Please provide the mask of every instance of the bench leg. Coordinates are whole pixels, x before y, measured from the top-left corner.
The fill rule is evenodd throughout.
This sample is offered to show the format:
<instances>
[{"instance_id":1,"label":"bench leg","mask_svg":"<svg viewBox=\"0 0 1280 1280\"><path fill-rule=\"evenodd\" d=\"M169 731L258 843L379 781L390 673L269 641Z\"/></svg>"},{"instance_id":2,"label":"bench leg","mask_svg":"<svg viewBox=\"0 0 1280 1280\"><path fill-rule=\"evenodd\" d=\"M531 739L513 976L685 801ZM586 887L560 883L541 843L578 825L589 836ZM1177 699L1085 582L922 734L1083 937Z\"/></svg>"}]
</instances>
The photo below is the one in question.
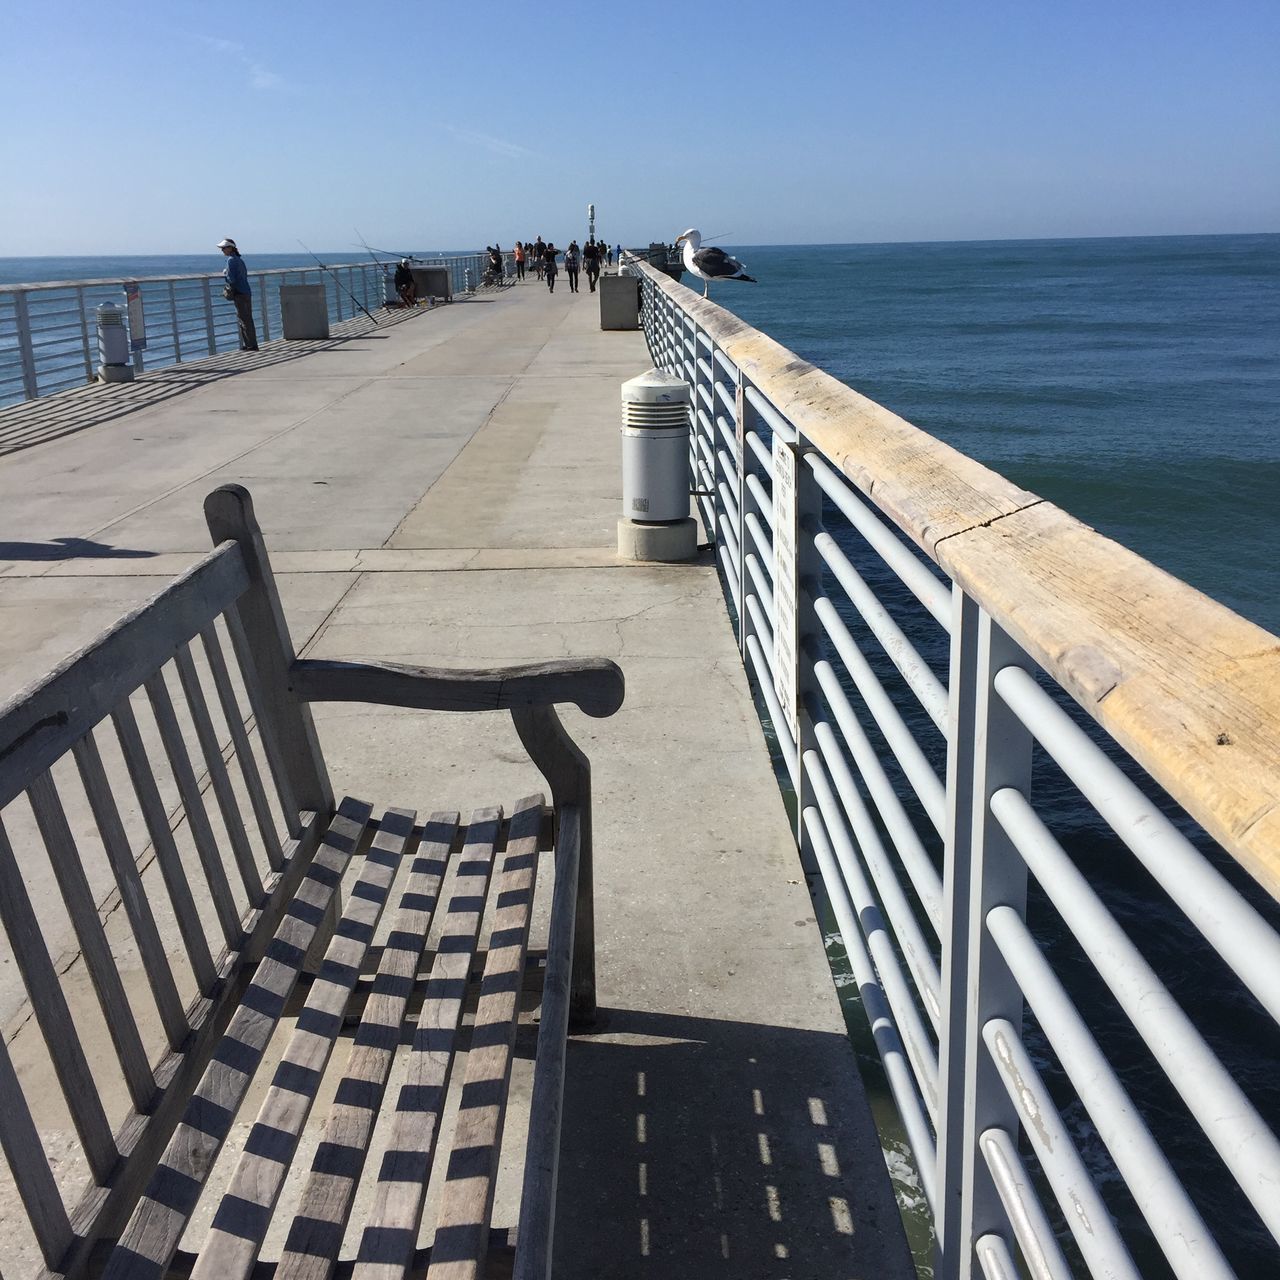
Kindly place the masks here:
<instances>
[{"instance_id":1,"label":"bench leg","mask_svg":"<svg viewBox=\"0 0 1280 1280\"><path fill-rule=\"evenodd\" d=\"M596 1014L595 951L590 774L590 763L564 728L553 707L512 708L512 719L523 744L550 787L556 815L556 839L558 848L561 828L559 816L565 806L574 806L579 812L578 828L580 843L570 1010L570 1029L581 1029L593 1025Z\"/></svg>"}]
</instances>

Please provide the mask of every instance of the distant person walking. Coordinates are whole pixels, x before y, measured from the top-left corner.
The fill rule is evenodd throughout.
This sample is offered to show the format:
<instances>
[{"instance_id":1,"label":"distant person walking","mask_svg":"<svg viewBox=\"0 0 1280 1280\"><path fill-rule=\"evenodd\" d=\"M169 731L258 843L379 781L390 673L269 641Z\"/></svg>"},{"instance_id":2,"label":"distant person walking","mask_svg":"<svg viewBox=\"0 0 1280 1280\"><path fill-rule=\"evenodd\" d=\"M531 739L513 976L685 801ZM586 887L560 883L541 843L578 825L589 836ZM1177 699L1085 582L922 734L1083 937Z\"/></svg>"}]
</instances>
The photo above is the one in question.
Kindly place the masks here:
<instances>
[{"instance_id":1,"label":"distant person walking","mask_svg":"<svg viewBox=\"0 0 1280 1280\"><path fill-rule=\"evenodd\" d=\"M602 247L592 236L582 250L583 266L588 280L590 292L595 292L600 272L600 259Z\"/></svg>"},{"instance_id":2,"label":"distant person walking","mask_svg":"<svg viewBox=\"0 0 1280 1280\"><path fill-rule=\"evenodd\" d=\"M224 238L217 246L227 259L224 271L224 297L233 303L237 314L240 351L259 351L252 311L252 297L246 267L234 239Z\"/></svg>"},{"instance_id":3,"label":"distant person walking","mask_svg":"<svg viewBox=\"0 0 1280 1280\"><path fill-rule=\"evenodd\" d=\"M539 281L544 280L545 262L545 252L546 246L539 234L533 245L533 255L535 274Z\"/></svg>"},{"instance_id":4,"label":"distant person walking","mask_svg":"<svg viewBox=\"0 0 1280 1280\"><path fill-rule=\"evenodd\" d=\"M571 241L564 255L565 268L571 291L577 293L579 289L580 254L576 239Z\"/></svg>"},{"instance_id":5,"label":"distant person walking","mask_svg":"<svg viewBox=\"0 0 1280 1280\"><path fill-rule=\"evenodd\" d=\"M555 248L554 244L550 242L544 245L541 262L550 294L554 292L558 269L556 258L560 251Z\"/></svg>"},{"instance_id":6,"label":"distant person walking","mask_svg":"<svg viewBox=\"0 0 1280 1280\"><path fill-rule=\"evenodd\" d=\"M525 271L526 255L523 243L517 240L513 251L516 270L517 281L523 281L525 278Z\"/></svg>"}]
</instances>

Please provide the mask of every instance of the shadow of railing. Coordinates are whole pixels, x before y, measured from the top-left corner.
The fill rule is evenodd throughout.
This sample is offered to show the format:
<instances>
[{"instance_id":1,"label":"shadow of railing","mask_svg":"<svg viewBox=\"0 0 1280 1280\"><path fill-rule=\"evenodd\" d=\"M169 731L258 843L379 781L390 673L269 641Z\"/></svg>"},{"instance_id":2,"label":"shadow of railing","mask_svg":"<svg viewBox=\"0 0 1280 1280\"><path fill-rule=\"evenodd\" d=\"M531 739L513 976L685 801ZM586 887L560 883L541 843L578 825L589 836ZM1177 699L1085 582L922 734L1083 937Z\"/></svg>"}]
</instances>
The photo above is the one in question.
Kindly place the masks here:
<instances>
[{"instance_id":1,"label":"shadow of railing","mask_svg":"<svg viewBox=\"0 0 1280 1280\"><path fill-rule=\"evenodd\" d=\"M0 409L0 456L57 439L149 407L185 393L243 373L283 364L320 352L342 348L353 341L376 336L377 331L413 319L420 311L379 311L376 324L363 316L343 322L329 339L272 341L256 352L227 351L213 356L150 370L132 383L88 384Z\"/></svg>"},{"instance_id":2,"label":"shadow of railing","mask_svg":"<svg viewBox=\"0 0 1280 1280\"><path fill-rule=\"evenodd\" d=\"M846 1276L899 1277L910 1273L909 1255L866 1104L848 1105L856 1069L848 1041L842 1034L622 1010L604 1010L597 1030L571 1040L568 1059L555 1244L555 1275L563 1280L662 1276L663 1280L762 1280Z\"/></svg>"}]
</instances>

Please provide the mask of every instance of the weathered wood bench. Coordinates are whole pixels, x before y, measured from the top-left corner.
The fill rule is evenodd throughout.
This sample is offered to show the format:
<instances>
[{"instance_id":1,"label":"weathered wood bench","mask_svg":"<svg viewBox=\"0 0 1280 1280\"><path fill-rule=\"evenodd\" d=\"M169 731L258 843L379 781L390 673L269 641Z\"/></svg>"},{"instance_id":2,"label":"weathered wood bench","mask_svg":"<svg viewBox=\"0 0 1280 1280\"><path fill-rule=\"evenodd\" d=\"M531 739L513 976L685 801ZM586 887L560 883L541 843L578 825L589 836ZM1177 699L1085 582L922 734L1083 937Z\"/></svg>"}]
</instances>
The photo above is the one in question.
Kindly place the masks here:
<instances>
[{"instance_id":1,"label":"weathered wood bench","mask_svg":"<svg viewBox=\"0 0 1280 1280\"><path fill-rule=\"evenodd\" d=\"M591 716L610 716L623 700L622 672L608 660L565 661L493 671L448 671L295 658L248 492L225 486L204 504L216 549L158 595L0 710L0 919L22 986L4 1007L25 1010L29 1025L0 1041L0 1138L9 1168L6 1235L20 1206L48 1275L71 1276L315 1277L428 1275L434 1280L511 1273L529 1280L549 1274L567 1025L594 1014L590 769L552 708L570 702ZM434 711L508 710L555 803L533 796L502 812L416 814L333 797L308 703L349 700ZM521 1009L541 994L518 1230L489 1256L491 1217ZM529 947L541 850L553 861L545 960ZM251 1089L258 1108L252 1126L236 1119ZM270 1232L279 1258L272 1268L259 1258ZM66 1114L64 1145L43 1117ZM423 1224L429 1187L435 1218Z\"/></svg>"}]
</instances>

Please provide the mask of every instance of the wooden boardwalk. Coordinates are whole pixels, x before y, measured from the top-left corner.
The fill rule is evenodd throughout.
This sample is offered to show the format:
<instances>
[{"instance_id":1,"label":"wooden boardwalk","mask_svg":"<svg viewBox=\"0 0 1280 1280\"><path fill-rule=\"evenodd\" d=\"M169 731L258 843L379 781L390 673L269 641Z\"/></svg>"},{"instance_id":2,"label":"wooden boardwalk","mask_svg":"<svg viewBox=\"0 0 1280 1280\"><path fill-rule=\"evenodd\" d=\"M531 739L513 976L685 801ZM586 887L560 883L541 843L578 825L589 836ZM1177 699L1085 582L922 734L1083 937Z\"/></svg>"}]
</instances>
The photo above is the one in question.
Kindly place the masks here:
<instances>
[{"instance_id":1,"label":"wooden boardwalk","mask_svg":"<svg viewBox=\"0 0 1280 1280\"><path fill-rule=\"evenodd\" d=\"M149 375L134 388L89 389L0 415L0 565L0 702L44 671L206 549L200 499L217 484L235 480L254 491L299 651L310 657L360 656L449 666L602 654L626 670L628 703L608 722L565 716L591 755L595 789L600 1025L570 1043L555 1275L576 1277L896 1277L911 1274L900 1227L825 960L824 949L710 560L683 566L621 566L613 552L620 503L618 385L650 364L640 335L599 331L594 297L528 285L315 344L270 344L260 356L230 356ZM539 789L508 723L493 723L335 705L316 708L318 726L338 792L353 778L386 780L373 802L435 802L442 776L459 807ZM20 1068L24 1038L36 1034L15 980L0 975L0 1020ZM513 1227L518 1168L499 1178L495 1221ZM61 966L77 963L72 939L50 938Z\"/></svg>"}]
</instances>

